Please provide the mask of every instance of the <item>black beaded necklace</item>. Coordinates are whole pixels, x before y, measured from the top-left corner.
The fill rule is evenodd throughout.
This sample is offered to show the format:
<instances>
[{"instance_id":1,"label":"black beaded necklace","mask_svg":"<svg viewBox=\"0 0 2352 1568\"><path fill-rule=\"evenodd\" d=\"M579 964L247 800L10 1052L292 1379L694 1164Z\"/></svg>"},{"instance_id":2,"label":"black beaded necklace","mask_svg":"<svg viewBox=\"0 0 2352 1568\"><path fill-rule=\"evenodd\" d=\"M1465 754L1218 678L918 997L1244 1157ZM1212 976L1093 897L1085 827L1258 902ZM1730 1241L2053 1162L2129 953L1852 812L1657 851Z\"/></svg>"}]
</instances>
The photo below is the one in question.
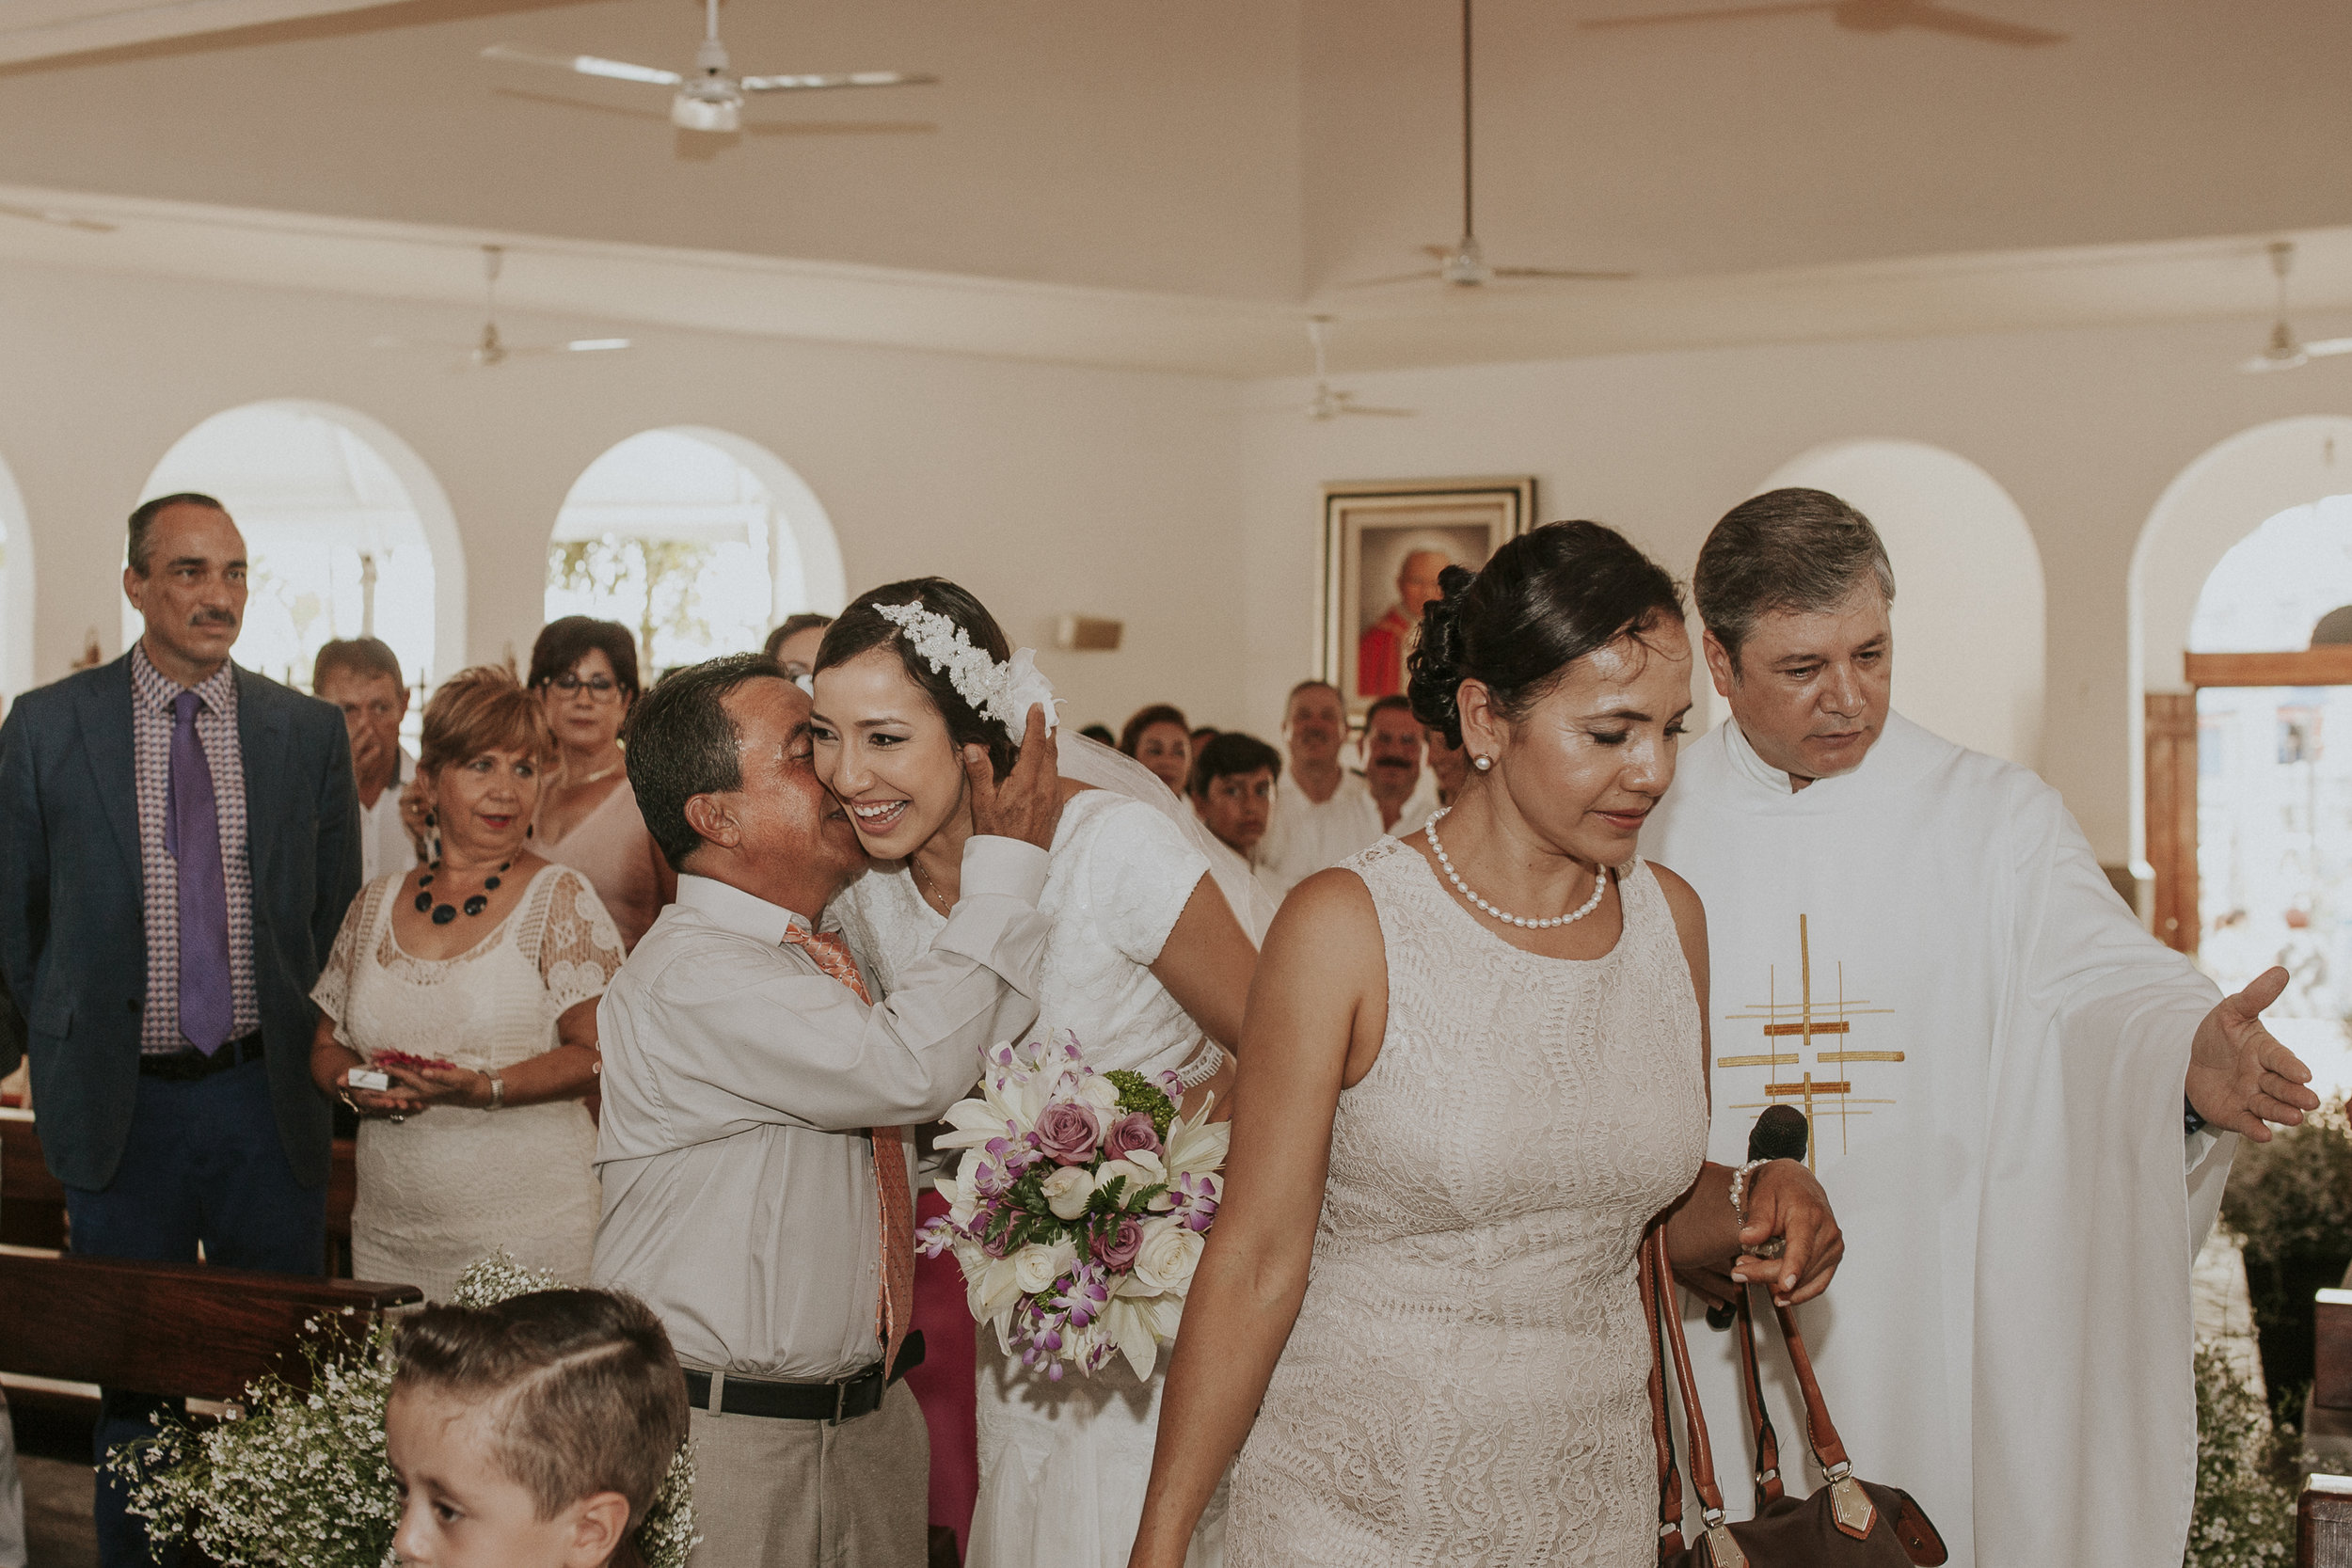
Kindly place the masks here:
<instances>
[{"instance_id":1,"label":"black beaded necklace","mask_svg":"<svg viewBox=\"0 0 2352 1568\"><path fill-rule=\"evenodd\" d=\"M419 878L419 890L413 907L420 912L429 911L434 925L447 925L457 917L460 909L448 903L437 903L428 890L442 863L437 859L430 863L427 871ZM501 876L512 864L511 859L497 867L497 871L485 879L483 892L464 899L463 911L467 916L478 916L487 908L487 893L501 886Z\"/></svg>"}]
</instances>

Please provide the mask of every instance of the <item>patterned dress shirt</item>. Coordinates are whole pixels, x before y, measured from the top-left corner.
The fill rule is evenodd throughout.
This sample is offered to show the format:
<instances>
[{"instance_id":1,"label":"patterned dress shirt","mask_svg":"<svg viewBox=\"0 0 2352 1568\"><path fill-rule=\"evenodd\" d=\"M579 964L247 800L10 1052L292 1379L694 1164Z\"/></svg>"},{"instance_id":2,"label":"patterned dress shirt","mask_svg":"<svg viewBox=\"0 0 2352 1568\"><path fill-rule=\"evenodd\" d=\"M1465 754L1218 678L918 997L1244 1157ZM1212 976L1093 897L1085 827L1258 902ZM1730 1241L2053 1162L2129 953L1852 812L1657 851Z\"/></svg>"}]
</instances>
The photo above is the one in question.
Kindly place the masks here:
<instances>
[{"instance_id":1,"label":"patterned dress shirt","mask_svg":"<svg viewBox=\"0 0 2352 1568\"><path fill-rule=\"evenodd\" d=\"M167 1053L190 1049L179 1027L179 953L177 862L166 847L174 702L183 689L152 666L140 643L131 655L135 776L141 858L147 958L141 1044L143 1053ZM212 774L227 895L232 1011L231 1039L257 1031L261 1023L253 963L251 883L246 800L237 721L237 697L231 667L228 663L193 689L199 700L195 727Z\"/></svg>"}]
</instances>

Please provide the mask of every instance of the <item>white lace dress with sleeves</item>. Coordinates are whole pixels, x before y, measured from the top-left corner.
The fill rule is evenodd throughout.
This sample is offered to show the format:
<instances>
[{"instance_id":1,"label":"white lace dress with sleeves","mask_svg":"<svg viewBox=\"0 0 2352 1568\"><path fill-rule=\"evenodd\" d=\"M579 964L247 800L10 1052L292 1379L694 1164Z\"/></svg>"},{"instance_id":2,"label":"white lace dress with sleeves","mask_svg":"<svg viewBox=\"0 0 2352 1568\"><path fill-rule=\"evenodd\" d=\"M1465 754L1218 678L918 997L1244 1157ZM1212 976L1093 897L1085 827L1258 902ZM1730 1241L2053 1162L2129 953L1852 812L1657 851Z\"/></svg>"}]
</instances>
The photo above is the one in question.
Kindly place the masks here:
<instances>
[{"instance_id":1,"label":"white lace dress with sleeves","mask_svg":"<svg viewBox=\"0 0 2352 1568\"><path fill-rule=\"evenodd\" d=\"M593 1164L596 1132L582 1101L574 1100L485 1111L437 1105L397 1124L373 1117L359 1125L353 1232L354 1272L358 1278L418 1285L430 1300L445 1299L465 1267L502 1247L518 1261L579 1284L588 1278L601 1195ZM311 999L335 1022L337 1039L366 1058L387 1050L447 1058L480 1072L507 1069L557 1045L557 1020L571 1006L601 995L623 960L620 936L585 878L572 868L549 863L535 873L517 906L473 947L447 960L413 958L400 945L390 920L402 876L380 877L354 900Z\"/></svg>"},{"instance_id":2,"label":"white lace dress with sleeves","mask_svg":"<svg viewBox=\"0 0 2352 1568\"><path fill-rule=\"evenodd\" d=\"M1203 1033L1149 970L1209 865L1171 821L1149 805L1101 789L1072 798L1058 824L1040 908L1053 921L1041 982L1040 1032L1070 1030L1099 1070L1127 1069L1151 1073L1182 1067L1198 1047ZM978 1335L977 1414L980 1487L965 1560L969 1568L1124 1568L1136 1531L1153 1449L1166 1354L1152 1379L1139 1384L1121 1357L1093 1374L1051 1382L1001 1354L993 1332ZM904 967L925 952L946 922L922 900L903 868L876 867L838 902L844 930L867 958L886 992ZM1187 1559L1191 1568L1214 1568L1222 1560L1223 1497L1221 1489Z\"/></svg>"}]
</instances>

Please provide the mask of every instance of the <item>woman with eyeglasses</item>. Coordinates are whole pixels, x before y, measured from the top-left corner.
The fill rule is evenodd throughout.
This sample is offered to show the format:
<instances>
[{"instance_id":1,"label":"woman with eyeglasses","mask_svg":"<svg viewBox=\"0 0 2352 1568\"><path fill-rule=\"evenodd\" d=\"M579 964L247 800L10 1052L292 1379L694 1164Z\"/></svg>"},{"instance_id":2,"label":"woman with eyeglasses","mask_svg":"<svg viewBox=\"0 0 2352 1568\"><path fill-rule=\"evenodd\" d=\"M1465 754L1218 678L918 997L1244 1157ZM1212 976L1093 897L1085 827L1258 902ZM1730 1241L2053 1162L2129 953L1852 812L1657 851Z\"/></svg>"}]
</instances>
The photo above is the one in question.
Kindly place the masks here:
<instances>
[{"instance_id":1,"label":"woman with eyeglasses","mask_svg":"<svg viewBox=\"0 0 2352 1568\"><path fill-rule=\"evenodd\" d=\"M560 764L542 793L534 828L537 851L550 861L574 867L588 879L619 928L625 947L631 949L675 893L675 878L646 831L625 769L619 736L629 707L640 693L636 650L629 631L619 623L569 615L547 625L533 644L528 683L541 700L559 748Z\"/></svg>"}]
</instances>

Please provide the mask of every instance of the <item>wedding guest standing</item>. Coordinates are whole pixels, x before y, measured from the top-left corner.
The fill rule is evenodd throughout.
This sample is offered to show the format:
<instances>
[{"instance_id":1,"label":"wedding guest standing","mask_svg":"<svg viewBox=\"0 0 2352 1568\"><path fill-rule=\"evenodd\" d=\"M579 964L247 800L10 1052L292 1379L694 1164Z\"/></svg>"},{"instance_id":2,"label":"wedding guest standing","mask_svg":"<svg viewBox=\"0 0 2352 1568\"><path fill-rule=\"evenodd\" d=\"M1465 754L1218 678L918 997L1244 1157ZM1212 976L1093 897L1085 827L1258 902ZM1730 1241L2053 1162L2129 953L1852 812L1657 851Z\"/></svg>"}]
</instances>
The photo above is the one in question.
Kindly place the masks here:
<instances>
[{"instance_id":1,"label":"wedding guest standing","mask_svg":"<svg viewBox=\"0 0 2352 1568\"><path fill-rule=\"evenodd\" d=\"M230 663L246 600L246 548L236 526L215 499L184 493L147 501L130 515L123 585L145 627L124 657L20 696L0 733L0 967L24 1011L45 1162L64 1186L75 1253L172 1261L316 1275L323 1262L331 1117L306 1069L315 1011L307 996L359 879L360 853L349 741L337 710ZM95 1507L101 1560L111 1568L148 1561L145 1530L112 1481L101 1479ZM151 1430L152 1397L106 1389L95 1435L99 1453Z\"/></svg>"},{"instance_id":2,"label":"wedding guest standing","mask_svg":"<svg viewBox=\"0 0 2352 1568\"><path fill-rule=\"evenodd\" d=\"M787 679L798 680L807 677L813 671L818 649L821 643L825 628L831 625L833 617L818 612L802 612L789 615L771 632L765 643L764 653L782 670Z\"/></svg>"},{"instance_id":3,"label":"wedding guest standing","mask_svg":"<svg viewBox=\"0 0 2352 1568\"><path fill-rule=\"evenodd\" d=\"M400 797L414 772L415 759L400 742L399 731L408 710L409 696L395 652L374 637L331 641L322 646L314 659L311 692L341 709L350 737L355 782L361 816L362 879L370 882L383 872L406 869L421 858L403 818Z\"/></svg>"},{"instance_id":4,"label":"wedding guest standing","mask_svg":"<svg viewBox=\"0 0 2352 1568\"><path fill-rule=\"evenodd\" d=\"M572 866L587 877L620 932L624 949L631 948L675 893L675 875L662 860L637 806L619 737L628 711L641 693L636 649L628 629L616 623L569 615L546 626L533 644L529 682L543 703L559 749L558 768L544 785L535 830L535 848L549 861Z\"/></svg>"},{"instance_id":5,"label":"wedding guest standing","mask_svg":"<svg viewBox=\"0 0 2352 1568\"><path fill-rule=\"evenodd\" d=\"M1276 881L1284 889L1376 842L1383 835L1381 817L1361 776L1345 769L1341 759L1348 727L1339 689L1325 681L1310 680L1294 687L1287 703L1283 730L1290 764L1279 786L1262 857Z\"/></svg>"},{"instance_id":6,"label":"wedding guest standing","mask_svg":"<svg viewBox=\"0 0 2352 1568\"><path fill-rule=\"evenodd\" d=\"M1195 813L1220 845L1247 863L1252 876L1278 908L1286 889L1277 884L1259 856L1281 770L1281 756L1270 746L1253 736L1235 731L1214 736L1197 757L1189 785Z\"/></svg>"},{"instance_id":7,"label":"wedding guest standing","mask_svg":"<svg viewBox=\"0 0 2352 1568\"><path fill-rule=\"evenodd\" d=\"M1123 727L1116 749L1141 763L1179 796L1185 795L1192 755L1190 728L1181 709L1168 704L1147 705L1130 717Z\"/></svg>"},{"instance_id":8,"label":"wedding guest standing","mask_svg":"<svg viewBox=\"0 0 2352 1568\"><path fill-rule=\"evenodd\" d=\"M500 1249L573 1283L587 1277L598 1210L594 1126L581 1099L597 1082L596 1003L623 958L620 939L585 876L535 854L526 835L555 746L539 704L503 670L482 666L453 676L426 705L419 776L441 847L438 860L372 882L352 904L313 994L321 1011L310 1059L318 1088L342 1097L360 1114L352 1260L358 1277L415 1284L440 1300L468 1265ZM389 1092L352 1087L351 1070L373 1065L394 1080ZM421 1066L401 1057L449 1061L449 1067Z\"/></svg>"},{"instance_id":9,"label":"wedding guest standing","mask_svg":"<svg viewBox=\"0 0 2352 1568\"><path fill-rule=\"evenodd\" d=\"M1644 1568L1655 1561L1658 1497L1646 1387L1652 1350L1636 1286L1635 1249L1661 1213L1677 1263L1732 1269L1742 1245L1787 1238L1780 1260L1739 1259L1792 1302L1820 1291L1840 1249L1821 1190L1801 1164L1779 1160L1751 1172L1742 1213L1729 1169L1703 1163L1708 1132L1706 918L1686 883L1636 854L1641 823L1671 784L1692 665L1677 592L1664 573L1599 524L1564 522L1509 541L1478 574L1450 567L1410 661L1415 712L1462 739L1474 766L1458 804L1408 840L1385 840L1294 889L1268 938L1246 1023L1223 1202L1192 1285L1169 1378L1136 1568L1178 1568L1198 1516L1236 1449L1226 1544L1228 1568L1404 1562Z\"/></svg>"},{"instance_id":10,"label":"wedding guest standing","mask_svg":"<svg viewBox=\"0 0 2352 1568\"><path fill-rule=\"evenodd\" d=\"M1842 1438L1888 1483L1913 1492L1942 1528L1954 1565L2175 1563L2187 1539L2198 1445L2189 1270L2219 1199L2235 1142L2318 1107L2306 1069L2258 1021L2287 977L2275 968L2227 999L2185 958L2158 942L2115 895L2058 792L2027 769L1947 742L1892 709L1894 566L1868 519L1834 495L1792 487L1745 500L1715 525L1693 573L1708 670L1731 717L1692 746L1650 841L1708 899L1726 1059L1712 1086L1722 1110L1772 1098L1766 1080L1819 1086L1816 1161L1855 1240L1855 1265L1807 1322ZM1722 1409L1737 1399L1733 1358L1715 1336L1700 1335L1693 1375ZM1724 1158L1743 1147L1745 1112L1719 1118L1712 1147ZM1775 993L1779 1038L1762 1037ZM1775 1421L1792 1414L1772 1386Z\"/></svg>"},{"instance_id":11,"label":"wedding guest standing","mask_svg":"<svg viewBox=\"0 0 2352 1568\"><path fill-rule=\"evenodd\" d=\"M1404 696L1379 698L1367 709L1361 744L1366 787L1379 812L1384 832L1391 836L1404 837L1423 825L1438 807L1434 789L1424 778L1422 767L1422 727Z\"/></svg>"},{"instance_id":12,"label":"wedding guest standing","mask_svg":"<svg viewBox=\"0 0 2352 1568\"><path fill-rule=\"evenodd\" d=\"M1053 742L1036 720L1021 764L998 789L984 748L963 748L955 760L972 781L971 836L961 863L963 896L950 921L882 1004L827 908L868 865L847 815L813 769L809 700L764 655L735 655L675 672L650 695L632 725L629 767L658 839L681 873L680 895L632 955L603 1006L609 1058L599 1154L606 1206L596 1245L596 1284L636 1293L660 1316L686 1370L697 1468L695 1568L916 1568L926 1560L929 1449L924 1418L900 1375L921 1353L908 1338L914 1259L906 1128L938 1118L977 1078L984 1051L1032 1023L1047 926L1036 909L1061 802Z\"/></svg>"}]
</instances>

